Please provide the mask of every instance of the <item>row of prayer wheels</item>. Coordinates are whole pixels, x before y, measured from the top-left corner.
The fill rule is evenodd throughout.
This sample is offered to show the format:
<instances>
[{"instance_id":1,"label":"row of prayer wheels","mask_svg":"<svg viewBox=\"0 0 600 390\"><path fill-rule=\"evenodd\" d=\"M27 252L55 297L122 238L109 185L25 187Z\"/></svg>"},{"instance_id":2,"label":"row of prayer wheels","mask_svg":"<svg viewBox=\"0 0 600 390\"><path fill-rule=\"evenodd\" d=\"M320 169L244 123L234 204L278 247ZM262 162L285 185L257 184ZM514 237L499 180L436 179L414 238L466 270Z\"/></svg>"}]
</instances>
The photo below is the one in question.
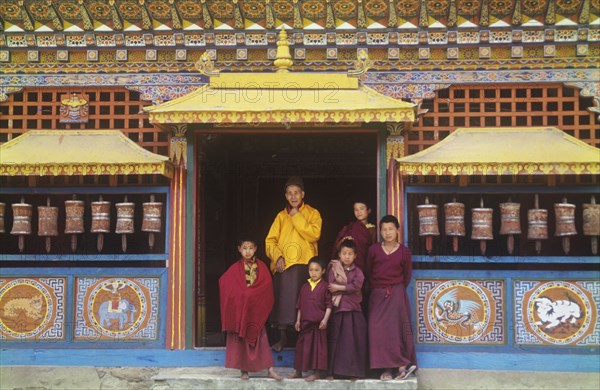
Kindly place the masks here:
<instances>
[{"instance_id":1,"label":"row of prayer wheels","mask_svg":"<svg viewBox=\"0 0 600 390\"><path fill-rule=\"evenodd\" d=\"M64 234L71 234L71 251L77 251L77 235L85 232L84 221L85 201L73 199L65 201L65 227ZM101 196L99 201L91 202L91 223L90 232L98 234L97 243L97 248L100 253L103 249L104 239L103 234L110 233L111 209L111 202L104 201ZM20 203L12 203L13 219L13 226L10 234L19 236L19 251L24 252L24 236L32 234L33 205L25 203L22 197ZM51 237L58 236L58 207L51 206L49 197L45 206L38 206L38 236L46 238L46 250L49 254L51 248ZM135 234L134 219L135 203L128 202L126 196L124 202L115 204L116 212L116 224L115 233L122 235L122 251L127 252L127 234ZM162 202L154 202L154 196L150 196L152 201L143 203L143 215L141 231L149 233L149 246L152 251L155 242L154 233L159 233L161 229ZM0 233L5 233L5 217L6 203L0 203Z\"/></svg>"},{"instance_id":2,"label":"row of prayer wheels","mask_svg":"<svg viewBox=\"0 0 600 390\"><path fill-rule=\"evenodd\" d=\"M570 250L570 236L578 235L575 223L576 205L568 203L565 197L562 202L554 204L555 220L555 236L563 239L562 245L564 251L567 255ZM512 254L514 250L514 235L521 235L520 210L520 204L509 200L505 203L499 203L501 224L499 234L507 236L507 245L508 253ZM472 223L471 239L480 241L481 252L485 255L487 240L493 240L493 232L492 221L494 209L484 207L482 198L479 207L471 209ZM535 240L537 254L541 253L541 240L548 239L548 210L539 208L539 196L535 194L535 207L527 211L528 228L526 237L530 240ZM458 253L458 237L465 236L465 204L454 201L444 205L445 219L445 235L453 237L453 251ZM426 249L429 254L432 249L432 237L440 235L438 224L438 206L430 203L426 196L425 204L417 206L419 221L419 235L426 237ZM591 237L591 251L595 256L598 252L598 236L600 236L600 204L596 204L593 195L590 203L583 204L583 235Z\"/></svg>"}]
</instances>

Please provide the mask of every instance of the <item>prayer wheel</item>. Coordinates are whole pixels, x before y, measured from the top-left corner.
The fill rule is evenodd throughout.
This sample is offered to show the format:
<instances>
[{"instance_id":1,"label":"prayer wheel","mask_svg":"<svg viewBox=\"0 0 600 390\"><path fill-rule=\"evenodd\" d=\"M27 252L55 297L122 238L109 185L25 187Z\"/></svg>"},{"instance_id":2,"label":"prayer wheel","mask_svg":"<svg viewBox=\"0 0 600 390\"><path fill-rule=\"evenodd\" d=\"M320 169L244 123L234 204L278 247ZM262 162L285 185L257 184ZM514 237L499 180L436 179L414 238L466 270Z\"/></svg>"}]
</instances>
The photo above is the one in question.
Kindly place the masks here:
<instances>
[{"instance_id":1,"label":"prayer wheel","mask_svg":"<svg viewBox=\"0 0 600 390\"><path fill-rule=\"evenodd\" d=\"M155 240L154 237L154 233L160 232L162 223L161 218L162 214L162 210L163 202L154 202L154 196L151 196L151 202L147 202L143 203L143 218L141 230L149 233L149 246L151 250L153 249Z\"/></svg>"},{"instance_id":2,"label":"prayer wheel","mask_svg":"<svg viewBox=\"0 0 600 390\"><path fill-rule=\"evenodd\" d=\"M46 252L49 253L51 249L51 236L58 236L58 207L54 207L50 206L50 200L48 197L46 206L38 206L38 236L42 237L46 237L45 244Z\"/></svg>"},{"instance_id":3,"label":"prayer wheel","mask_svg":"<svg viewBox=\"0 0 600 390\"><path fill-rule=\"evenodd\" d=\"M514 234L521 234L520 219L520 203L507 202L505 203L500 203L501 220L500 235L508 235L507 244L508 253L512 254L514 250Z\"/></svg>"},{"instance_id":4,"label":"prayer wheel","mask_svg":"<svg viewBox=\"0 0 600 390\"><path fill-rule=\"evenodd\" d=\"M531 240L535 240L535 245L536 253L539 254L541 253L541 240L544 240L548 238L548 210L539 208L539 198L537 194L535 196L535 202L534 209L528 209L528 229L527 238Z\"/></svg>"},{"instance_id":5,"label":"prayer wheel","mask_svg":"<svg viewBox=\"0 0 600 390\"><path fill-rule=\"evenodd\" d=\"M22 198L20 203L12 204L13 216L13 227L11 231L11 235L19 235L19 244L18 244L20 252L23 252L24 248L24 236L32 234L32 212L33 208L31 204L26 204Z\"/></svg>"},{"instance_id":6,"label":"prayer wheel","mask_svg":"<svg viewBox=\"0 0 600 390\"><path fill-rule=\"evenodd\" d=\"M1 202L0 203L0 233L5 233L5 212L6 204Z\"/></svg>"},{"instance_id":7,"label":"prayer wheel","mask_svg":"<svg viewBox=\"0 0 600 390\"><path fill-rule=\"evenodd\" d=\"M81 234L85 232L84 223L84 218L85 202L78 200L66 200L65 203L66 220L65 225L65 234L71 234L71 249L74 253L77 247L77 234Z\"/></svg>"},{"instance_id":8,"label":"prayer wheel","mask_svg":"<svg viewBox=\"0 0 600 390\"><path fill-rule=\"evenodd\" d=\"M566 198L563 198L563 203L554 203L555 216L556 220L555 233L555 237L563 237L563 249L566 255L570 250L570 242L569 237L577 234L575 223L575 215L576 205L567 203Z\"/></svg>"},{"instance_id":9,"label":"prayer wheel","mask_svg":"<svg viewBox=\"0 0 600 390\"><path fill-rule=\"evenodd\" d=\"M125 202L116 204L117 213L117 217L116 228L115 232L122 235L122 249L125 253L127 249L127 240L126 235L134 233L134 218L135 204L131 202L127 202L125 198Z\"/></svg>"},{"instance_id":10,"label":"prayer wheel","mask_svg":"<svg viewBox=\"0 0 600 390\"><path fill-rule=\"evenodd\" d=\"M472 208L472 233L471 238L475 240L480 240L480 248L483 255L485 255L486 249L486 240L493 240L493 231L492 226L493 208L483 208L483 200L481 200L481 208Z\"/></svg>"},{"instance_id":11,"label":"prayer wheel","mask_svg":"<svg viewBox=\"0 0 600 390\"><path fill-rule=\"evenodd\" d=\"M102 197L100 200L101 201L91 202L91 211L92 219L90 232L94 233L98 233L97 246L98 251L101 252L103 247L104 239L103 233L110 233L110 207L111 203L107 201L102 201Z\"/></svg>"},{"instance_id":12,"label":"prayer wheel","mask_svg":"<svg viewBox=\"0 0 600 390\"><path fill-rule=\"evenodd\" d=\"M429 254L432 250L432 236L439 236L438 218L437 215L438 207L437 205L429 204L429 200L426 196L425 204L417 206L419 219L419 236L426 236L426 249Z\"/></svg>"},{"instance_id":13,"label":"prayer wheel","mask_svg":"<svg viewBox=\"0 0 600 390\"><path fill-rule=\"evenodd\" d=\"M465 206L463 203L459 203L454 201L444 205L445 217L445 235L453 237L453 249L454 253L458 252L458 237L465 236L465 224L464 220Z\"/></svg>"},{"instance_id":14,"label":"prayer wheel","mask_svg":"<svg viewBox=\"0 0 600 390\"><path fill-rule=\"evenodd\" d=\"M591 203L587 203L583 204L583 233L587 236L591 236L591 243L592 253L597 256L598 250L598 236L600 236L600 204L595 204L595 198L596 197L592 196Z\"/></svg>"}]
</instances>

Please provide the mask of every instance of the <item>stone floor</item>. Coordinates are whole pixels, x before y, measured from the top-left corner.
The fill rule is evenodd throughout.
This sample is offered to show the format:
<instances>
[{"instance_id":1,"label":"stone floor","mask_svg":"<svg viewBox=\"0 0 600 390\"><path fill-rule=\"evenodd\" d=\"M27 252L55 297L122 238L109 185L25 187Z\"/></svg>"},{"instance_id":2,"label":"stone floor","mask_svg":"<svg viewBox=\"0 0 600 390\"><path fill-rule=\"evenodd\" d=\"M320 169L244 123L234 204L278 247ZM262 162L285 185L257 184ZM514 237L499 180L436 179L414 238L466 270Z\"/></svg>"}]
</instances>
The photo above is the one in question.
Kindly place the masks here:
<instances>
[{"instance_id":1,"label":"stone floor","mask_svg":"<svg viewBox=\"0 0 600 390\"><path fill-rule=\"evenodd\" d=\"M142 390L149 389L156 390L195 389L228 390L232 389L297 390L309 388L313 390L380 390L392 389L417 390L417 379L413 377L403 381L396 380L384 382L373 379L351 381L347 380L320 380L310 383L300 379L288 379L278 382L268 377L266 371L251 374L248 381L239 380L240 371L218 367L184 367L178 368L128 367L52 367L46 366L22 367L0 367L0 389L29 390L84 390L99 390L120 389ZM278 368L278 372L285 377L294 371L290 368Z\"/></svg>"},{"instance_id":2,"label":"stone floor","mask_svg":"<svg viewBox=\"0 0 600 390\"><path fill-rule=\"evenodd\" d=\"M403 381L393 381L383 382L373 379L352 381L344 380L328 381L324 380L308 383L301 379L286 379L279 383L267 377L266 372L251 374L250 381L240 381L239 371L220 367L185 367L175 368L161 367L63 367L41 366L1 366L0 371L0 390L98 390L129 389L133 390L210 389L265 389L285 390L308 389L312 390L329 389L335 390L406 389L541 389L567 389L596 390L600 388L600 373L594 373L505 371L430 369L420 369L416 378ZM287 375L293 371L289 368L278 368L280 374Z\"/></svg>"}]
</instances>

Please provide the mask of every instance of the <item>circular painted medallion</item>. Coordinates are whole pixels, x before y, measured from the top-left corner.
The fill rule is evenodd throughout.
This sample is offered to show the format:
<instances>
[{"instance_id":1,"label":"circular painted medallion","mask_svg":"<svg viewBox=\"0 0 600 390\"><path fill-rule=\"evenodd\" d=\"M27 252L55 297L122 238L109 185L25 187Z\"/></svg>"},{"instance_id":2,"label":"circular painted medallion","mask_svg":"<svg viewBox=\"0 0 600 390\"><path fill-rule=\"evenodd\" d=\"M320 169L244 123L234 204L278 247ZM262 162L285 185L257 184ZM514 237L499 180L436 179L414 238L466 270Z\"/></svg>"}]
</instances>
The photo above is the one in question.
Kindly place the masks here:
<instances>
[{"instance_id":1,"label":"circular painted medallion","mask_svg":"<svg viewBox=\"0 0 600 390\"><path fill-rule=\"evenodd\" d=\"M588 298L579 287L574 284L564 281L552 281L538 286L531 295L527 304L527 319L534 333L542 339L553 344L560 345L572 344L584 335L590 326L592 319L590 315L592 311L591 304Z\"/></svg>"},{"instance_id":2,"label":"circular painted medallion","mask_svg":"<svg viewBox=\"0 0 600 390\"><path fill-rule=\"evenodd\" d=\"M490 302L484 291L475 283L465 280L451 280L441 284L433 290L427 301L427 320L434 333L444 340L455 343L471 343L479 339L484 333L490 321Z\"/></svg>"},{"instance_id":3,"label":"circular painted medallion","mask_svg":"<svg viewBox=\"0 0 600 390\"><path fill-rule=\"evenodd\" d=\"M122 338L130 336L140 329L147 315L147 301L140 287L131 279L111 278L103 281L94 287L90 294L87 304L87 314L90 322L98 332L105 336Z\"/></svg>"},{"instance_id":4,"label":"circular painted medallion","mask_svg":"<svg viewBox=\"0 0 600 390\"><path fill-rule=\"evenodd\" d=\"M0 330L10 336L16 338L32 338L38 336L47 326L52 316L54 308L53 301L50 293L46 287L36 280L23 278L12 280L0 289Z\"/></svg>"}]
</instances>

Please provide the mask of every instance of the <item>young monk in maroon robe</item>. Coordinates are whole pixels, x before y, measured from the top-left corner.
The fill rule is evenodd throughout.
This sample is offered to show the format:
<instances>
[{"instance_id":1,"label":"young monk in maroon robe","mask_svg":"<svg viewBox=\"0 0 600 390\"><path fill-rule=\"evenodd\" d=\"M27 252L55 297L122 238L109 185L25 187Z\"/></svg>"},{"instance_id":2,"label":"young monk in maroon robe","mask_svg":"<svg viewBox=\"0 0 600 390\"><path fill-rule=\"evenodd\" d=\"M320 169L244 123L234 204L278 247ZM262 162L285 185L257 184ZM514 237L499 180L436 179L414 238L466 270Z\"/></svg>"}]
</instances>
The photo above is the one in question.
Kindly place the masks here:
<instances>
[{"instance_id":1,"label":"young monk in maroon robe","mask_svg":"<svg viewBox=\"0 0 600 390\"><path fill-rule=\"evenodd\" d=\"M332 307L331 294L328 289L328 283L322 279L325 272L325 268L316 257L309 261L308 268L310 279L302 286L299 296L297 306L297 320L294 327L300 333L297 340L294 363L295 373L289 375L289 378L301 378L303 371L315 370L312 374L304 379L309 382L322 378L328 368L327 337L327 326L331 313Z\"/></svg>"},{"instance_id":2,"label":"young monk in maroon robe","mask_svg":"<svg viewBox=\"0 0 600 390\"><path fill-rule=\"evenodd\" d=\"M274 298L270 271L262 261L256 259L255 254L257 248L254 240L246 239L239 242L238 250L243 257L235 263L223 274L219 280L222 329L227 334L226 341L226 354L225 367L241 369L241 380L249 380L249 372L256 372L268 368L268 373L271 378L278 380L283 380L273 368L274 363L266 333L265 324L273 305Z\"/></svg>"},{"instance_id":3,"label":"young monk in maroon robe","mask_svg":"<svg viewBox=\"0 0 600 390\"><path fill-rule=\"evenodd\" d=\"M386 215L380 220L380 231L383 241L370 247L367 258L367 272L370 284L369 315L368 314L370 368L375 369L383 369L380 380L389 380L393 378L393 372L398 369L397 379L403 380L409 377L417 368L416 353L411 325L410 305L406 289L411 279L412 269L411 253L406 247L398 242L399 228L398 220L394 216Z\"/></svg>"},{"instance_id":4,"label":"young monk in maroon robe","mask_svg":"<svg viewBox=\"0 0 600 390\"><path fill-rule=\"evenodd\" d=\"M364 280L363 272L354 263L356 256L356 247L353 240L347 239L341 243L339 256L340 260L332 260L328 276L329 288L333 295L332 300L334 305L332 322L329 340L329 347L330 358L329 371L332 376L356 378L363 378L366 374L367 365L366 361L367 351L367 326L361 307L362 295L361 290Z\"/></svg>"},{"instance_id":5,"label":"young monk in maroon robe","mask_svg":"<svg viewBox=\"0 0 600 390\"><path fill-rule=\"evenodd\" d=\"M356 220L343 227L338 234L336 239L331 258L336 259L339 252L341 242L348 237L352 237L356 245L357 255L355 263L364 273L366 268L366 260L368 249L376 239L376 225L369 223L368 218L371 211L367 204L361 201L358 201L353 204L354 214Z\"/></svg>"}]
</instances>

